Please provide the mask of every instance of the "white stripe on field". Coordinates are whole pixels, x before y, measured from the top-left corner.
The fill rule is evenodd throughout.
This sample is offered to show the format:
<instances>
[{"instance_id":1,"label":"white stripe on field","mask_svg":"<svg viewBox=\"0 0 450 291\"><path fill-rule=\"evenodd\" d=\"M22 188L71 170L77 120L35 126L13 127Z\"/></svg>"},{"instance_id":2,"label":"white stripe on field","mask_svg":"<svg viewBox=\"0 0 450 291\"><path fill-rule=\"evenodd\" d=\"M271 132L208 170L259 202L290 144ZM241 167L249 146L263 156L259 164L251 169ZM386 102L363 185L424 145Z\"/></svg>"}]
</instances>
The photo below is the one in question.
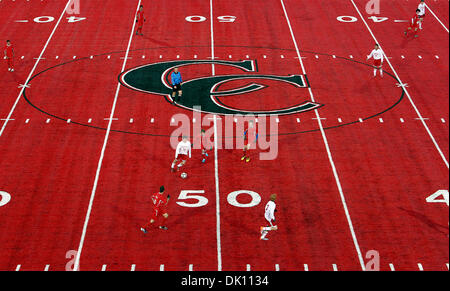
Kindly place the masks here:
<instances>
[{"instance_id":1,"label":"white stripe on field","mask_svg":"<svg viewBox=\"0 0 450 291\"><path fill-rule=\"evenodd\" d=\"M360 263L363 271L365 268L365 264L356 235L354 229L352 221L350 216L343 191L334 161L331 152L324 129L322 123L320 115L317 109L314 109L322 136L328 157L335 179L345 213L350 231L357 254ZM303 74L306 75L306 71L303 63L298 45L296 40L294 34L287 12L285 5L283 0L280 0L283 8L284 13L290 32L297 54L298 58ZM312 102L315 102L315 100L311 87L308 87Z\"/></svg>"},{"instance_id":2,"label":"white stripe on field","mask_svg":"<svg viewBox=\"0 0 450 291\"><path fill-rule=\"evenodd\" d=\"M217 138L218 134L217 125L217 117L218 116L214 115L214 146L215 160L214 158L215 164L215 172L216 208L216 227L217 247L217 251L218 271L222 271L222 265L221 244L221 235L220 212L220 201L219 182L218 159L218 147ZM211 57L213 61L215 57L214 42L214 31L213 20L214 22L213 13L213 0L210 0L210 8L211 30ZM215 67L212 63L212 75L215 76Z\"/></svg>"},{"instance_id":3,"label":"white stripe on field","mask_svg":"<svg viewBox=\"0 0 450 291\"><path fill-rule=\"evenodd\" d=\"M35 63L26 80L23 85L27 85L34 73L51 40L65 13L65 12L72 0L69 0L66 5L57 22L54 27L41 52ZM5 129L11 117L14 112L17 105L26 87L27 86L23 86L8 115L0 131L0 137L2 136Z\"/></svg>"},{"instance_id":4,"label":"white stripe on field","mask_svg":"<svg viewBox=\"0 0 450 291\"><path fill-rule=\"evenodd\" d=\"M104 140L96 172L95 178L87 211L80 241L74 265L74 271L79 271L80 259L81 255L85 238L94 200L97 188L103 161L104 156L110 133L117 102L119 93L120 92L121 84L118 82L114 99L111 111L107 129ZM129 39L125 57L122 65L121 72L125 70L126 65L134 33L136 22L135 23L134 18L139 8L142 0L139 0L137 6L136 11L133 15L133 23L132 28Z\"/></svg>"},{"instance_id":5,"label":"white stripe on field","mask_svg":"<svg viewBox=\"0 0 450 291\"><path fill-rule=\"evenodd\" d=\"M423 125L428 134L437 150L439 153L447 168L448 169L449 168L449 164L445 156L434 137L425 121L422 116L422 115L416 106L409 93L405 86L404 85L403 89L406 94L408 98L410 103L414 109L418 117L420 118ZM375 42L380 45L380 47L383 51L383 55L384 53L386 55L381 45L376 38L371 29L353 0L350 0L369 32ZM390 61L386 57L386 61L389 65L392 71L396 77L400 84L404 84L397 73Z\"/></svg>"}]
</instances>

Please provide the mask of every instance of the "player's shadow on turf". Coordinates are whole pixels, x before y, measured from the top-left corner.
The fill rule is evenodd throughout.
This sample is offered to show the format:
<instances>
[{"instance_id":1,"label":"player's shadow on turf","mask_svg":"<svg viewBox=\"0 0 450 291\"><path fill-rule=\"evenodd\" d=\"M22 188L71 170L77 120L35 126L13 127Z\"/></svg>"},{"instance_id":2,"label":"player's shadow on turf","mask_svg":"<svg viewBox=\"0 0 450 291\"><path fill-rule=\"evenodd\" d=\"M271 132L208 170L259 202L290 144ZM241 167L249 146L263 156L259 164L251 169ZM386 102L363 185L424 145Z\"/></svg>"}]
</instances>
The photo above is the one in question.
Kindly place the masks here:
<instances>
[{"instance_id":1,"label":"player's shadow on turf","mask_svg":"<svg viewBox=\"0 0 450 291\"><path fill-rule=\"evenodd\" d=\"M408 210L401 207L397 207L401 210L404 211L411 216L417 219L431 228L437 232L441 233L447 237L448 235L448 226L442 225L437 223L433 221L423 214L412 210Z\"/></svg>"}]
</instances>

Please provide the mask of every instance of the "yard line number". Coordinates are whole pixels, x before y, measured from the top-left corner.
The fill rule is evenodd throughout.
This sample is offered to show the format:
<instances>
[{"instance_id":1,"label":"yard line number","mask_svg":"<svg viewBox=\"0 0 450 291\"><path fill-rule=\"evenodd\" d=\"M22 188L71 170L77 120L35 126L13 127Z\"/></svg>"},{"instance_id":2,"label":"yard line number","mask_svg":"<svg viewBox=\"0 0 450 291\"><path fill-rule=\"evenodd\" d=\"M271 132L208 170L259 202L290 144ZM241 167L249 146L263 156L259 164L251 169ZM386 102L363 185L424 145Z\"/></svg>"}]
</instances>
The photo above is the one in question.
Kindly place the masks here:
<instances>
[{"instance_id":1,"label":"yard line number","mask_svg":"<svg viewBox=\"0 0 450 291\"><path fill-rule=\"evenodd\" d=\"M4 206L8 203L9 203L11 199L11 195L9 193L2 191L0 191L0 207Z\"/></svg>"},{"instance_id":2,"label":"yard line number","mask_svg":"<svg viewBox=\"0 0 450 291\"><path fill-rule=\"evenodd\" d=\"M260 204L261 200L261 196L257 193L253 191L247 190L239 190L230 193L227 197L227 200L230 205L241 208L245 208L254 207ZM177 204L183 207L195 208L196 207L202 207L208 204L209 200L204 196L199 194L205 194L205 190L183 190L179 193ZM236 198L241 195L245 195L250 197L251 201L243 203L239 202ZM185 202L186 200L190 200L190 202Z\"/></svg>"},{"instance_id":3,"label":"yard line number","mask_svg":"<svg viewBox=\"0 0 450 291\"><path fill-rule=\"evenodd\" d=\"M448 207L449 205L449 191L447 190L439 190L437 191L425 199L429 203L446 203Z\"/></svg>"},{"instance_id":4,"label":"yard line number","mask_svg":"<svg viewBox=\"0 0 450 291\"><path fill-rule=\"evenodd\" d=\"M50 16L38 16L33 19L34 22L39 23L49 23L54 21L55 19L54 17ZM73 23L81 21L86 20L86 17L83 17L71 16L66 18L68 23Z\"/></svg>"},{"instance_id":5,"label":"yard line number","mask_svg":"<svg viewBox=\"0 0 450 291\"><path fill-rule=\"evenodd\" d=\"M184 19L187 21L192 23L196 23L203 22L207 20L207 17L203 16L193 15L195 16L188 16ZM219 16L216 18L220 21L219 22L227 23L231 23L235 22L237 17L236 16L232 16L226 15L224 16Z\"/></svg>"},{"instance_id":6,"label":"yard line number","mask_svg":"<svg viewBox=\"0 0 450 291\"><path fill-rule=\"evenodd\" d=\"M337 20L341 22L348 23L357 22L358 20L358 18L353 16L339 16L338 15ZM388 20L389 18L387 17L371 16L367 18L370 19L374 22L376 23L380 23Z\"/></svg>"}]
</instances>

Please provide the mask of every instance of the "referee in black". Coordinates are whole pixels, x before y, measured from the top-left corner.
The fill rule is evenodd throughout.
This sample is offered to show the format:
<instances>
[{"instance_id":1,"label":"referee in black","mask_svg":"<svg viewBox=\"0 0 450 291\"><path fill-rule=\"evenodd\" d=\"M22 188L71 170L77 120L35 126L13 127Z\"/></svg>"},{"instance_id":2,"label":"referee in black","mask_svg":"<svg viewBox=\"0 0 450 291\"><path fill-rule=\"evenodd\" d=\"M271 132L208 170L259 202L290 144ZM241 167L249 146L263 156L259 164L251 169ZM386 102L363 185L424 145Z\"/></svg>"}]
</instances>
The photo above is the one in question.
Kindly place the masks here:
<instances>
[{"instance_id":1,"label":"referee in black","mask_svg":"<svg viewBox=\"0 0 450 291\"><path fill-rule=\"evenodd\" d=\"M182 91L181 87L182 81L181 73L178 70L178 68L174 68L174 70L171 75L171 79L173 90L172 96L173 102L178 102L180 98L182 95ZM175 100L175 96L177 92L178 94L178 96Z\"/></svg>"}]
</instances>

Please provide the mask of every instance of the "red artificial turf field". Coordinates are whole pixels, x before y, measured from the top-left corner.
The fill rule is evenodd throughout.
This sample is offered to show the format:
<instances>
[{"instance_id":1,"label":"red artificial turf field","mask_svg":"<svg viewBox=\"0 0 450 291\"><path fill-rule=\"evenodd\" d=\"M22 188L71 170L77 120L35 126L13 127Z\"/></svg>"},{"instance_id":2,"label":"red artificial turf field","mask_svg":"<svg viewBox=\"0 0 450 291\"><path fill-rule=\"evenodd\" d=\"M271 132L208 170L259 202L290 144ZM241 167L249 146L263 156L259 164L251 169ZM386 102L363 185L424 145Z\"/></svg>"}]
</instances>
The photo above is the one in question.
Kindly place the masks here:
<instances>
[{"instance_id":1,"label":"red artificial turf field","mask_svg":"<svg viewBox=\"0 0 450 291\"><path fill-rule=\"evenodd\" d=\"M366 13L366 0L307 1L303 0L266 0L262 2L238 0L172 0L94 1L81 1L79 13L69 15L65 9L73 4L63 0L22 1L0 0L0 41L11 39L15 49L15 72L8 72L4 59L0 69L0 270L213 270L233 271L248 270L364 270L371 261L373 251L379 252L379 270L448 270L449 254L448 201L449 175L449 67L448 0L428 1L429 9L418 38L404 37L403 32L418 3L404 0L381 1L381 12L375 17ZM245 112L269 111L289 108L309 101L318 104L319 108L275 116L278 133L269 137L278 140L278 157L273 160L259 160L260 150L251 151L252 160L249 164L240 160L242 150L225 148L225 142L240 134L226 132L225 123L229 116L207 109L193 121L194 112L185 104L170 104L170 97L135 90L123 81L122 75L139 67L174 61L197 61L181 68L184 81L230 75L245 76L221 85L219 92L259 83L267 88L248 93L214 97L218 104ZM186 114L195 127L203 118L203 127L213 134L214 147L204 165L198 148L186 165L187 180L169 172L174 153L169 138L177 127L172 120L176 114ZM139 229L151 216L150 194L157 192L162 184L170 194L168 231L153 229L145 235ZM264 207L271 193L278 193L276 218L279 230L268 234L269 241L259 241L259 227L264 224ZM388 57L384 64L384 77L373 78L372 61L366 60L376 41ZM140 4L144 5L146 20L143 30L144 36L135 35L135 13ZM302 75L305 85L297 88L272 76ZM209 88L191 86L196 93L184 92L187 103ZM228 64L237 62L254 66L250 71ZM200 199L186 199L184 195L198 195Z\"/></svg>"}]
</instances>

